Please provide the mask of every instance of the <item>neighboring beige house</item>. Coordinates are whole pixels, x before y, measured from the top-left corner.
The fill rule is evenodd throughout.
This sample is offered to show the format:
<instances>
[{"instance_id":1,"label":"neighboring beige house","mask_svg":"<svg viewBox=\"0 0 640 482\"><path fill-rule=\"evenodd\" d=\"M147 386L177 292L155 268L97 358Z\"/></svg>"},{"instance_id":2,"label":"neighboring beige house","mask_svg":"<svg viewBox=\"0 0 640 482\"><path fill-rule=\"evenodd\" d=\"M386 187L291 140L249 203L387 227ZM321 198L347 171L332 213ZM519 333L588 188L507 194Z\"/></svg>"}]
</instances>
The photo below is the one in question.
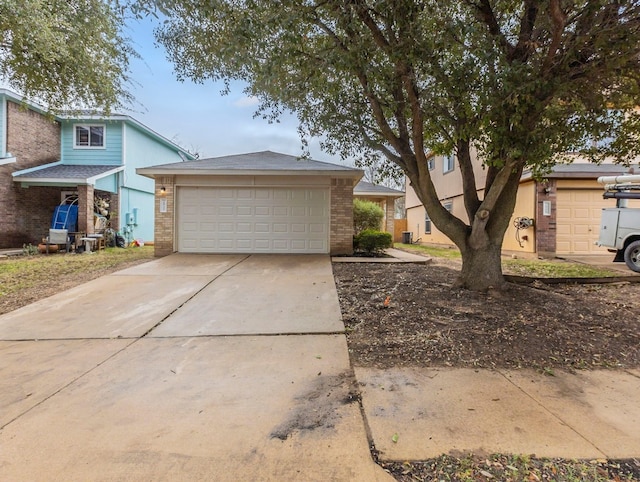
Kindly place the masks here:
<instances>
[{"instance_id":1,"label":"neighboring beige house","mask_svg":"<svg viewBox=\"0 0 640 482\"><path fill-rule=\"evenodd\" d=\"M385 214L382 225L382 230L394 234L395 202L398 199L404 197L405 193L402 191L390 188L385 186L377 185L361 180L354 188L353 194L355 198L361 199L377 203L383 209Z\"/></svg>"},{"instance_id":2,"label":"neighboring beige house","mask_svg":"<svg viewBox=\"0 0 640 482\"><path fill-rule=\"evenodd\" d=\"M603 187L596 182L599 176L621 174L628 171L626 167L610 164L596 165L578 160L574 163L557 165L549 175L539 182L532 179L530 171L523 174L513 215L504 239L503 251L530 257L607 253L607 249L596 246L602 209L616 206L615 200L603 200ZM429 162L434 184L442 202L454 215L468 223L462 195L462 181L455 156L433 155ZM423 244L454 245L451 241L432 224L423 206L407 180L406 192L407 230L413 233L413 241ZM478 161L475 171L478 186L483 186L486 178L485 172ZM517 230L515 222L524 218L532 220L533 226ZM527 222L520 224L523 228Z\"/></svg>"}]
</instances>

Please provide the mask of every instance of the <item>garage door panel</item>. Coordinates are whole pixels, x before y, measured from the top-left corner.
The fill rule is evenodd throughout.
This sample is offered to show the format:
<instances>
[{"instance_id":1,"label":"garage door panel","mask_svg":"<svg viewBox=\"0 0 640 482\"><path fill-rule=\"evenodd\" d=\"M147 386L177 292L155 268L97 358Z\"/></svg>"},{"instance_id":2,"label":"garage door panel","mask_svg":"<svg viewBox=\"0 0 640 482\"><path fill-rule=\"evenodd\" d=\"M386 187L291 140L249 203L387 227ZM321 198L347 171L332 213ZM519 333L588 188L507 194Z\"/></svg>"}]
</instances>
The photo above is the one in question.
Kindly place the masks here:
<instances>
[{"instance_id":1,"label":"garage door panel","mask_svg":"<svg viewBox=\"0 0 640 482\"><path fill-rule=\"evenodd\" d=\"M302 217L306 215L307 211L305 206L295 206L291 207L291 215L294 216Z\"/></svg>"},{"instance_id":2,"label":"garage door panel","mask_svg":"<svg viewBox=\"0 0 640 482\"><path fill-rule=\"evenodd\" d=\"M327 253L329 235L329 190L325 188L235 188L179 187L177 199L178 219L178 250L185 252L276 252Z\"/></svg>"},{"instance_id":3,"label":"garage door panel","mask_svg":"<svg viewBox=\"0 0 640 482\"><path fill-rule=\"evenodd\" d=\"M556 249L557 254L583 254L606 253L606 249L594 245L599 236L599 228L601 216L601 210L605 205L602 198L602 191L593 189L583 190L559 189L557 193L557 201L558 207L557 214Z\"/></svg>"},{"instance_id":4,"label":"garage door panel","mask_svg":"<svg viewBox=\"0 0 640 482\"><path fill-rule=\"evenodd\" d=\"M285 206L274 206L273 209L273 216L281 216L285 217L289 215L289 208Z\"/></svg>"}]
</instances>

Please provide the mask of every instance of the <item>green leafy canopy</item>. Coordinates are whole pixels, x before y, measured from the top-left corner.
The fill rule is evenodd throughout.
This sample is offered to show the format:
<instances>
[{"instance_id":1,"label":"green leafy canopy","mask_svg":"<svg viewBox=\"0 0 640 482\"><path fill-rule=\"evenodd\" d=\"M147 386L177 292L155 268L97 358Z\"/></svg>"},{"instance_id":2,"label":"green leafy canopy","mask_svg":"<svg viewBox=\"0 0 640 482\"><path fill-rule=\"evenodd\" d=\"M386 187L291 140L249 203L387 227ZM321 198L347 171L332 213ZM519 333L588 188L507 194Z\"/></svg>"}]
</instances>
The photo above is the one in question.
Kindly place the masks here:
<instances>
[{"instance_id":1,"label":"green leafy canopy","mask_svg":"<svg viewBox=\"0 0 640 482\"><path fill-rule=\"evenodd\" d=\"M129 60L137 55L133 49L129 40L124 34L127 6L117 0L0 0L0 79L27 98L41 102L53 111L63 109L100 109L107 111L133 101L127 88L131 81L129 77Z\"/></svg>"},{"instance_id":2,"label":"green leafy canopy","mask_svg":"<svg viewBox=\"0 0 640 482\"><path fill-rule=\"evenodd\" d=\"M636 0L464 0L443 2L436 0L286 0L279 2L251 0L159 0L151 3L168 17L156 36L165 45L180 77L197 81L243 79L248 85L248 93L262 99L261 114L275 117L286 108L297 114L303 135L323 136L326 151L375 165L379 155L404 172L435 225L459 247L463 256L462 284L488 288L501 280L499 250L514 207L520 176L526 168L541 176L560 160L570 160L577 151L597 162L609 157L625 164L640 153L639 137L640 129L640 3ZM431 153L456 153L463 189L465 216L455 217L440 204L426 161ZM477 155L485 168L481 178L472 161ZM475 265L477 257L491 257L491 264Z\"/></svg>"}]
</instances>

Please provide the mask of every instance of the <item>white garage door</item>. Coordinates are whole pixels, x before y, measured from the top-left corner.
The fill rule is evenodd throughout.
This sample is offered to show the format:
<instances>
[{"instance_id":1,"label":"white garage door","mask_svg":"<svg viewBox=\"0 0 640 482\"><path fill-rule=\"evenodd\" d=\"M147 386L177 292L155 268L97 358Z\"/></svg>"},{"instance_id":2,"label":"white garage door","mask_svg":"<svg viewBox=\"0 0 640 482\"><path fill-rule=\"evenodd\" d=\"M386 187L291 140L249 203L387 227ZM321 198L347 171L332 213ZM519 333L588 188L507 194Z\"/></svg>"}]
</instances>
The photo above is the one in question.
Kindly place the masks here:
<instances>
[{"instance_id":1,"label":"white garage door","mask_svg":"<svg viewBox=\"0 0 640 482\"><path fill-rule=\"evenodd\" d=\"M188 253L329 253L330 194L328 188L266 188L178 187L177 208L178 251Z\"/></svg>"},{"instance_id":2,"label":"white garage door","mask_svg":"<svg viewBox=\"0 0 640 482\"><path fill-rule=\"evenodd\" d=\"M559 190L557 192L557 224L556 253L561 254L586 254L607 253L606 249L594 245L599 236L599 228L602 208L612 204L603 200L603 190Z\"/></svg>"}]
</instances>

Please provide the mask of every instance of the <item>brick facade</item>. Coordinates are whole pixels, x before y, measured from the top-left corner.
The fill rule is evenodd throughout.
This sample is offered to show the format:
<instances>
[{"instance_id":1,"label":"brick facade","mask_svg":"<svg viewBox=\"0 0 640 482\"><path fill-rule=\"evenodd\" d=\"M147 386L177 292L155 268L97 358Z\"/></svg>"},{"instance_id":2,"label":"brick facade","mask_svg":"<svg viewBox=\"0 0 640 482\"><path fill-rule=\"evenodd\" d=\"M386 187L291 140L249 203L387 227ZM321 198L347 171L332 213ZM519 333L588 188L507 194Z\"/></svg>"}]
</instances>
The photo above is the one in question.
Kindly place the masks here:
<instances>
[{"instance_id":1,"label":"brick facade","mask_svg":"<svg viewBox=\"0 0 640 482\"><path fill-rule=\"evenodd\" d=\"M88 234L94 234L94 187L91 185L80 185L78 188L78 231Z\"/></svg>"},{"instance_id":2,"label":"brick facade","mask_svg":"<svg viewBox=\"0 0 640 482\"><path fill-rule=\"evenodd\" d=\"M13 102L7 101L7 150L16 158L18 162L0 165L0 217L2 225L0 232L0 248L15 248L27 243L37 244L47 235L55 205L60 204L62 188L38 187L22 188L19 183L14 182L12 176L13 172L57 161L60 154L60 124L41 114L23 107Z\"/></svg>"},{"instance_id":3,"label":"brick facade","mask_svg":"<svg viewBox=\"0 0 640 482\"><path fill-rule=\"evenodd\" d=\"M536 224L535 228L536 236L536 252L541 256L554 256L556 252L556 231L557 220L556 215L557 211L556 192L556 180L550 179L543 183L539 182L536 183ZM544 201L549 201L551 204L550 216L543 215L543 209Z\"/></svg>"},{"instance_id":4,"label":"brick facade","mask_svg":"<svg viewBox=\"0 0 640 482\"><path fill-rule=\"evenodd\" d=\"M385 231L393 235L394 231L395 203L395 199L387 198L385 202Z\"/></svg>"},{"instance_id":5,"label":"brick facade","mask_svg":"<svg viewBox=\"0 0 640 482\"><path fill-rule=\"evenodd\" d=\"M353 191L354 183L353 179L336 178L331 180L330 197L330 255L336 255L353 254ZM175 228L175 188L173 176L156 178L155 185L155 217L154 240L154 252L156 257L166 256L174 252ZM160 212L161 201L166 200L166 212ZM166 192L161 193L162 186Z\"/></svg>"},{"instance_id":6,"label":"brick facade","mask_svg":"<svg viewBox=\"0 0 640 482\"><path fill-rule=\"evenodd\" d=\"M166 177L160 177L155 180L155 215L154 238L154 253L156 257L160 257L168 255L174 252L174 240L175 236L174 229L175 183L173 175ZM166 202L166 212L161 212L161 203ZM160 192L164 186L165 192Z\"/></svg>"},{"instance_id":7,"label":"brick facade","mask_svg":"<svg viewBox=\"0 0 640 482\"><path fill-rule=\"evenodd\" d=\"M348 255L353 253L353 194L354 180L350 178L335 178L331 180L331 208L330 231L330 254L335 255Z\"/></svg>"}]
</instances>

